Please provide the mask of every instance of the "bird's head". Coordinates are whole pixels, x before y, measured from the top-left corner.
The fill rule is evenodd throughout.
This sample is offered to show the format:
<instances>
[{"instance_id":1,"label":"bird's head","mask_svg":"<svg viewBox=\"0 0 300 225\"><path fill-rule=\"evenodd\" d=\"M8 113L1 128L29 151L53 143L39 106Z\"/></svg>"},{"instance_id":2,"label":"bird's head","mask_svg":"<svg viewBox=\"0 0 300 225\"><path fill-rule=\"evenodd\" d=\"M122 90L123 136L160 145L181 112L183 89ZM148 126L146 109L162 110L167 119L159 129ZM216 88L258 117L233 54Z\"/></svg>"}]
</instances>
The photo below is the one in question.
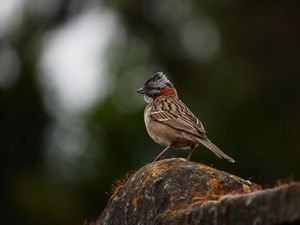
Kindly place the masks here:
<instances>
[{"instance_id":1,"label":"bird's head","mask_svg":"<svg viewBox=\"0 0 300 225\"><path fill-rule=\"evenodd\" d=\"M147 103L151 103L156 97L163 95L169 95L173 94L177 95L176 91L173 84L169 81L166 75L162 72L157 72L145 83L143 87L136 90L136 92L144 95L144 99Z\"/></svg>"}]
</instances>

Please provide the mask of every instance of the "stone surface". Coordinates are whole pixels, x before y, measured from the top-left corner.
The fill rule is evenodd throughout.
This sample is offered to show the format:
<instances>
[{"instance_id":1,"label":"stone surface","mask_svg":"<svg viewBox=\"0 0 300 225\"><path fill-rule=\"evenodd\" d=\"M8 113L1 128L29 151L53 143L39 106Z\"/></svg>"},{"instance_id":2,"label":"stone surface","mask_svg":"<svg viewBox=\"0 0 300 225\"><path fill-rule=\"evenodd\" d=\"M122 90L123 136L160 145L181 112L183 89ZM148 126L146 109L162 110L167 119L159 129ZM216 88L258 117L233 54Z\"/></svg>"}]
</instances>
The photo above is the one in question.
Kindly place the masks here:
<instances>
[{"instance_id":1,"label":"stone surface","mask_svg":"<svg viewBox=\"0 0 300 225\"><path fill-rule=\"evenodd\" d=\"M177 158L163 160L146 165L131 176L123 186L118 187L107 206L101 214L96 223L98 225L112 225L159 224L163 225L202 224L253 224L257 225L261 224L265 225L272 224L292 224L292 222L300 221L300 184L296 183L272 189L262 190L260 186L251 182L225 172L197 163Z\"/></svg>"}]
</instances>

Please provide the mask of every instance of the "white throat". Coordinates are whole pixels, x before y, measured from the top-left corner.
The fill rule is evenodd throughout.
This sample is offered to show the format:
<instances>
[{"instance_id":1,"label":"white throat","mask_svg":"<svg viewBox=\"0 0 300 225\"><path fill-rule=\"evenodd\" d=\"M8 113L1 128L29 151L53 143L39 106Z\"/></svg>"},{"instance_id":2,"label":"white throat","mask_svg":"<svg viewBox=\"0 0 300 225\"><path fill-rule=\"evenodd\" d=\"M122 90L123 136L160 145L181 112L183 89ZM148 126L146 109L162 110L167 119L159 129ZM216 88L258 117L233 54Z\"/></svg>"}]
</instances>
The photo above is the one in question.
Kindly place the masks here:
<instances>
[{"instance_id":1,"label":"white throat","mask_svg":"<svg viewBox=\"0 0 300 225\"><path fill-rule=\"evenodd\" d=\"M145 101L148 103L149 103L153 102L153 98L146 95L143 96Z\"/></svg>"}]
</instances>

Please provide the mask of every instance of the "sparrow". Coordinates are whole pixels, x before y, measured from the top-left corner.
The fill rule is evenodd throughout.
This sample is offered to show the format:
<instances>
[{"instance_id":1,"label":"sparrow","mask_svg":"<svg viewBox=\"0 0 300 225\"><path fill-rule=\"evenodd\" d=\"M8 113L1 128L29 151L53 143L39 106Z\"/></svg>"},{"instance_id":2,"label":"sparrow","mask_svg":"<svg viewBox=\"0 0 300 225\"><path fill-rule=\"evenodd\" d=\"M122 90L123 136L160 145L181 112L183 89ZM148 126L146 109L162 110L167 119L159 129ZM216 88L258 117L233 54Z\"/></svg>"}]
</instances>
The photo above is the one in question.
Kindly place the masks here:
<instances>
[{"instance_id":1,"label":"sparrow","mask_svg":"<svg viewBox=\"0 0 300 225\"><path fill-rule=\"evenodd\" d=\"M163 72L157 72L140 88L136 90L136 92L143 95L144 99L147 104L144 111L144 120L147 132L154 141L165 147L157 156L153 161L157 161L169 148L184 149L189 149L187 159L190 159L195 149L199 144L203 145L215 154L217 157L225 159L233 163L236 161L230 157L208 139L206 132L202 123L179 98L176 90L174 86Z\"/></svg>"}]
</instances>

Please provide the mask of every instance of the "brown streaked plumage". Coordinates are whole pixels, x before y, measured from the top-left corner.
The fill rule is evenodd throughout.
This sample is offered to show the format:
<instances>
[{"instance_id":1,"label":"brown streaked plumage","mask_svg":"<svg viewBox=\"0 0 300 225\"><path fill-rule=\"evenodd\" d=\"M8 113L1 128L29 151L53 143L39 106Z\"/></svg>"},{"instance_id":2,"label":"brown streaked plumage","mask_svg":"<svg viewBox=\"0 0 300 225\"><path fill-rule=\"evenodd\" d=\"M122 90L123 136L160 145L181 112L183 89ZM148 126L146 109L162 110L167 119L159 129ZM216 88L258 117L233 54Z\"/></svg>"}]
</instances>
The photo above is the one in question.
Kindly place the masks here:
<instances>
[{"instance_id":1,"label":"brown streaked plumage","mask_svg":"<svg viewBox=\"0 0 300 225\"><path fill-rule=\"evenodd\" d=\"M162 72L157 72L145 83L143 87L137 90L137 92L144 95L144 99L148 103L144 112L144 119L147 131L151 138L156 142L167 147L153 160L156 161L170 148L190 148L187 159L190 159L195 148L200 144L202 144L220 158L223 158L231 162L235 162L232 158L228 156L208 139L206 132L202 123L188 108L178 97L177 92L173 85Z\"/></svg>"}]
</instances>

